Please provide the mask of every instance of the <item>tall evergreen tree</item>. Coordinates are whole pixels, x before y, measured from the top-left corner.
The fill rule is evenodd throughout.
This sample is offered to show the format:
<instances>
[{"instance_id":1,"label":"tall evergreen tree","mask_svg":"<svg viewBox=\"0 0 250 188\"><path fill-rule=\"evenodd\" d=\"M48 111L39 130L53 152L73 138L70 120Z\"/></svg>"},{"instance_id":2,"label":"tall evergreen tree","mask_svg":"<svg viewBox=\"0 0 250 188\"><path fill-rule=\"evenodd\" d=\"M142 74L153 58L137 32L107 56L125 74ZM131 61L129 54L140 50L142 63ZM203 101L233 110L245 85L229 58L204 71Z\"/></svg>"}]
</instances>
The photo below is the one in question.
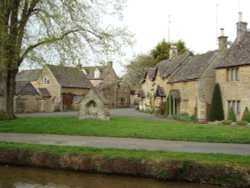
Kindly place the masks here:
<instances>
[{"instance_id":1,"label":"tall evergreen tree","mask_svg":"<svg viewBox=\"0 0 250 188\"><path fill-rule=\"evenodd\" d=\"M224 120L224 114L222 100L220 87L218 83L215 86L213 94L212 102L211 107L209 114L209 121L222 120Z\"/></svg>"},{"instance_id":2,"label":"tall evergreen tree","mask_svg":"<svg viewBox=\"0 0 250 188\"><path fill-rule=\"evenodd\" d=\"M245 109L243 113L242 120L243 121L245 121L250 122L250 113L248 107L245 107Z\"/></svg>"}]
</instances>

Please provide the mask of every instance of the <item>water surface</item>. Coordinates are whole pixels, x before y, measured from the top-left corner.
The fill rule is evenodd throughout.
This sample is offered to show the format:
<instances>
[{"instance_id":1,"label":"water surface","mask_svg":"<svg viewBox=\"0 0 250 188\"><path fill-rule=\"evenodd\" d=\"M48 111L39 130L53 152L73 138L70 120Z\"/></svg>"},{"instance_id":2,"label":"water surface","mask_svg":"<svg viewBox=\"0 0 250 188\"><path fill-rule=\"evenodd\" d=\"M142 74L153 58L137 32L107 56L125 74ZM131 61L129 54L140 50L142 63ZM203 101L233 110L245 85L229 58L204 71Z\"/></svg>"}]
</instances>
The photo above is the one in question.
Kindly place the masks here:
<instances>
[{"instance_id":1,"label":"water surface","mask_svg":"<svg viewBox=\"0 0 250 188\"><path fill-rule=\"evenodd\" d=\"M218 188L218 186L202 185L196 184L184 183L166 182L143 178L125 177L94 174L66 171L62 171L39 169L19 167L14 167L0 166L0 188Z\"/></svg>"}]
</instances>

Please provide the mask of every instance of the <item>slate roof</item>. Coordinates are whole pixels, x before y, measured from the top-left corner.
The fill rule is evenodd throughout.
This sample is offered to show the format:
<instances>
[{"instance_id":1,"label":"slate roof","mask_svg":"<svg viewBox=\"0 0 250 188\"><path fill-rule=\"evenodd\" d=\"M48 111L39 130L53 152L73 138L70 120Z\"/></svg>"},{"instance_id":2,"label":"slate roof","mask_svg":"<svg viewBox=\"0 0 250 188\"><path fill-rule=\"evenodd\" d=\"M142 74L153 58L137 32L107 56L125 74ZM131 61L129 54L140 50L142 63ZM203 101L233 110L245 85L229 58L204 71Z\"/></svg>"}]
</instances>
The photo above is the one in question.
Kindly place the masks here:
<instances>
[{"instance_id":1,"label":"slate roof","mask_svg":"<svg viewBox=\"0 0 250 188\"><path fill-rule=\"evenodd\" d=\"M22 96L27 95L31 95L36 96L34 95L39 95L39 93L37 91L29 81L17 81L16 84L16 95L20 95Z\"/></svg>"},{"instance_id":2,"label":"slate roof","mask_svg":"<svg viewBox=\"0 0 250 188\"><path fill-rule=\"evenodd\" d=\"M171 59L164 60L158 63L158 68L160 75L162 78L166 78L170 76L190 55L191 57L191 52L186 52L182 54L175 57Z\"/></svg>"},{"instance_id":3,"label":"slate roof","mask_svg":"<svg viewBox=\"0 0 250 188\"><path fill-rule=\"evenodd\" d=\"M71 67L65 67L61 65L57 66L51 65L47 65L57 80L59 84L63 87L83 88L92 88L92 85L84 73L77 68Z\"/></svg>"},{"instance_id":4,"label":"slate roof","mask_svg":"<svg viewBox=\"0 0 250 188\"><path fill-rule=\"evenodd\" d=\"M225 68L229 67L246 65L250 65L250 32L246 32L240 38L236 40L227 52L224 58L217 64L219 65L215 67L217 68Z\"/></svg>"},{"instance_id":5,"label":"slate roof","mask_svg":"<svg viewBox=\"0 0 250 188\"><path fill-rule=\"evenodd\" d=\"M40 75L42 71L41 69L38 69L34 70L24 70L20 72L16 75L16 80L19 81L36 81Z\"/></svg>"},{"instance_id":6,"label":"slate roof","mask_svg":"<svg viewBox=\"0 0 250 188\"><path fill-rule=\"evenodd\" d=\"M172 83L186 81L199 79L211 63L213 58L216 55L217 51L210 51L206 53L188 57L185 61L170 78L169 77L168 83Z\"/></svg>"},{"instance_id":7,"label":"slate roof","mask_svg":"<svg viewBox=\"0 0 250 188\"><path fill-rule=\"evenodd\" d=\"M162 78L166 78L170 76L191 54L191 52L184 52L186 53L177 56L171 59L164 60L160 61L157 65L152 68L149 68L146 72L145 70L144 78L139 82L143 84L148 76L148 79L152 81L156 78L157 72L158 70Z\"/></svg>"},{"instance_id":8,"label":"slate roof","mask_svg":"<svg viewBox=\"0 0 250 188\"><path fill-rule=\"evenodd\" d=\"M117 78L118 80L118 77L114 71L112 69L112 67L107 66L103 65L105 66L99 66L87 67L83 67L83 68L86 72L87 78L90 80L102 80L106 78L109 73L110 75L110 70L111 72L112 70ZM97 78L95 78L95 71L97 68L100 72L100 76Z\"/></svg>"},{"instance_id":9,"label":"slate roof","mask_svg":"<svg viewBox=\"0 0 250 188\"><path fill-rule=\"evenodd\" d=\"M46 89L48 88L38 88L38 90L40 94L43 98L50 98L51 96L48 90Z\"/></svg>"}]
</instances>

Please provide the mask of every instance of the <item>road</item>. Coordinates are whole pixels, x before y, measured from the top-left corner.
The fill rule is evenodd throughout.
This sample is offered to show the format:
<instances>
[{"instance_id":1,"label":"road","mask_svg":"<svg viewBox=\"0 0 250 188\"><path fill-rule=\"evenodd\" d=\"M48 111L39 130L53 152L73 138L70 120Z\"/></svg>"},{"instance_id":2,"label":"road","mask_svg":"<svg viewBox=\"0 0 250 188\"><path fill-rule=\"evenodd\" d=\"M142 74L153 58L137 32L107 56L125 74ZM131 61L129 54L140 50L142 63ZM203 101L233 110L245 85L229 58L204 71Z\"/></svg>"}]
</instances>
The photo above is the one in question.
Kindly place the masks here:
<instances>
[{"instance_id":1,"label":"road","mask_svg":"<svg viewBox=\"0 0 250 188\"><path fill-rule=\"evenodd\" d=\"M218 153L231 154L246 155L250 155L250 144L235 144L213 143L196 142L182 141L170 141L147 139L124 138L104 137L80 136L52 135L32 134L2 133L0 133L0 141L7 141L24 143L52 145L69 146L93 147L102 148L109 148L132 149L140 149L154 151L158 150L165 151L189 152L204 153Z\"/></svg>"}]
</instances>

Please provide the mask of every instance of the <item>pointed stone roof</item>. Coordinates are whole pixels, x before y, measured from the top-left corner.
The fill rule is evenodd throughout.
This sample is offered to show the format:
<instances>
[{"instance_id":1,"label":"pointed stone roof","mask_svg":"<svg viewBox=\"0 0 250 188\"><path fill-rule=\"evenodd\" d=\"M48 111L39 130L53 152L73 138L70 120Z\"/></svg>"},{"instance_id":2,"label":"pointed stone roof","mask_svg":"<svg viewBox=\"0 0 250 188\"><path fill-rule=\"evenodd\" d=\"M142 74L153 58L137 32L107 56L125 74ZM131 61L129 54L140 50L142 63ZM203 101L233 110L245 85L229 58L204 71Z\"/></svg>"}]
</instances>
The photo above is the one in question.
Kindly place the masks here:
<instances>
[{"instance_id":1,"label":"pointed stone roof","mask_svg":"<svg viewBox=\"0 0 250 188\"><path fill-rule=\"evenodd\" d=\"M250 32L245 32L240 38L236 39L225 55L225 57L218 63L218 67L217 65L216 68L224 68L237 66L250 65Z\"/></svg>"},{"instance_id":2,"label":"pointed stone roof","mask_svg":"<svg viewBox=\"0 0 250 188\"><path fill-rule=\"evenodd\" d=\"M42 71L41 69L37 69L35 70L24 70L20 72L16 75L16 81L36 81L40 75Z\"/></svg>"},{"instance_id":3,"label":"pointed stone roof","mask_svg":"<svg viewBox=\"0 0 250 188\"><path fill-rule=\"evenodd\" d=\"M189 56L181 66L176 70L174 74L169 78L168 83L172 83L179 82L194 80L199 79L202 75L207 69L212 62L213 59L216 55L217 51L210 51L206 53L193 56Z\"/></svg>"},{"instance_id":4,"label":"pointed stone roof","mask_svg":"<svg viewBox=\"0 0 250 188\"><path fill-rule=\"evenodd\" d=\"M31 96L39 95L39 93L37 91L29 81L17 81L16 84L16 95L22 95L20 96L29 95L33 95Z\"/></svg>"},{"instance_id":5,"label":"pointed stone roof","mask_svg":"<svg viewBox=\"0 0 250 188\"><path fill-rule=\"evenodd\" d=\"M57 66L53 65L47 65L57 80L59 84L63 87L83 88L88 88L86 89L92 88L92 85L84 73L77 68L73 67L67 67L60 65Z\"/></svg>"}]
</instances>

